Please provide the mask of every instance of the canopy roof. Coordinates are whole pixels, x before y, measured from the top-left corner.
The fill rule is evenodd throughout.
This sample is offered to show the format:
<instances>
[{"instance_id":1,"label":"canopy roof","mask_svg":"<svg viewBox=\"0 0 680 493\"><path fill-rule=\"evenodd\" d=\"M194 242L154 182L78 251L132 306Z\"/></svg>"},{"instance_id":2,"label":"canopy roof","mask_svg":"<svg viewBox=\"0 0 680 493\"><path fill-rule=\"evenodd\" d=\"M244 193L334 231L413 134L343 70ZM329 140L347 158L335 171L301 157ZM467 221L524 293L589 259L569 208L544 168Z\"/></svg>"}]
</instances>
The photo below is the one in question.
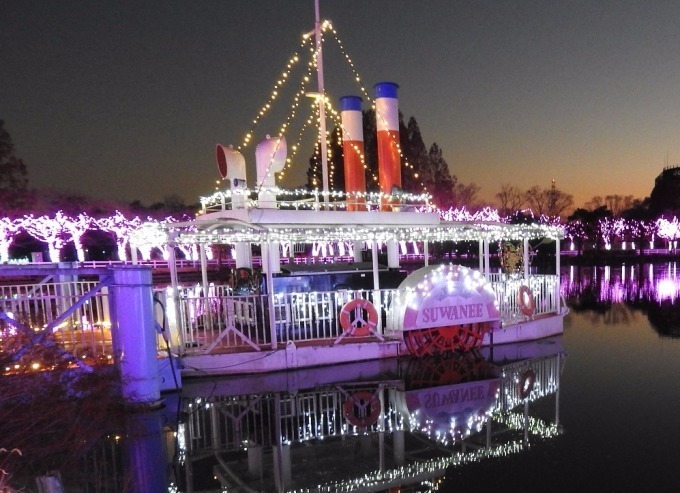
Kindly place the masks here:
<instances>
[{"instance_id":1,"label":"canopy roof","mask_svg":"<svg viewBox=\"0 0 680 493\"><path fill-rule=\"evenodd\" d=\"M231 244L239 242L261 243L272 242L311 243L315 242L360 241L428 241L432 242L453 241L516 241L526 239L555 239L564 237L562 228L538 223L522 224L510 224L499 222L455 222L443 221L436 213L357 211L310 211L267 209L241 209L205 214L190 222L162 224L176 244L204 243L209 244Z\"/></svg>"}]
</instances>

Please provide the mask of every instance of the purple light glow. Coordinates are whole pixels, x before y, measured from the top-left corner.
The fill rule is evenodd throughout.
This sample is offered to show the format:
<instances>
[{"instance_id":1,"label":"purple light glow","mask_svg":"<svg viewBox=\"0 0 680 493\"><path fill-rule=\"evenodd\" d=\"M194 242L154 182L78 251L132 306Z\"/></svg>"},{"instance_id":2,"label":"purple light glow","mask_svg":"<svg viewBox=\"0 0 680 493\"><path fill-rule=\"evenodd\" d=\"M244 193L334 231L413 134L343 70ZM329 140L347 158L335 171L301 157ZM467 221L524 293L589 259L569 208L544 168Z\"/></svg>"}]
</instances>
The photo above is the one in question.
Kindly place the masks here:
<instances>
[{"instance_id":1,"label":"purple light glow","mask_svg":"<svg viewBox=\"0 0 680 493\"><path fill-rule=\"evenodd\" d=\"M651 265L647 272L639 266L623 266L619 268L609 267L593 267L582 269L577 273L573 265L570 269L570 275L562 280L561 291L564 297L580 302L609 303L621 303L648 302L659 303L667 300L674 301L680 297L680 280L677 275L677 263L668 263L663 270L654 270Z\"/></svg>"}]
</instances>

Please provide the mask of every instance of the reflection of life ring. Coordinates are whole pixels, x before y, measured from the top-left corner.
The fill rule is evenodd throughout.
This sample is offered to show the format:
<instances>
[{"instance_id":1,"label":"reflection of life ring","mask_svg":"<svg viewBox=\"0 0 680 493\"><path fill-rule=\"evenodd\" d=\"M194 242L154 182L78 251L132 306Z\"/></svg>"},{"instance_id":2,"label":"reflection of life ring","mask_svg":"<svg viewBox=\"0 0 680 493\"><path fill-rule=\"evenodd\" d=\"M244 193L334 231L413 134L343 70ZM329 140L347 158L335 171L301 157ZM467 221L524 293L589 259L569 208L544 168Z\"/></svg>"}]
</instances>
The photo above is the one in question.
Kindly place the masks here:
<instances>
[{"instance_id":1,"label":"reflection of life ring","mask_svg":"<svg viewBox=\"0 0 680 493\"><path fill-rule=\"evenodd\" d=\"M528 317L530 317L534 314L535 310L535 302L533 294L529 288L525 285L521 285L519 289L518 299L520 307L522 313Z\"/></svg>"},{"instance_id":2,"label":"reflection of life ring","mask_svg":"<svg viewBox=\"0 0 680 493\"><path fill-rule=\"evenodd\" d=\"M521 398L525 399L529 396L533 389L535 382L536 377L534 371L529 369L524 372L520 381L518 385L518 392Z\"/></svg>"},{"instance_id":3,"label":"reflection of life ring","mask_svg":"<svg viewBox=\"0 0 680 493\"><path fill-rule=\"evenodd\" d=\"M360 337L367 336L374 330L377 324L378 316L377 311L373 304L369 301L364 299L353 299L346 303L342 308L340 315L340 324L344 332L353 331L352 335ZM352 320L349 315L358 309L361 314ZM362 310L366 310L366 317L364 320Z\"/></svg>"},{"instance_id":4,"label":"reflection of life ring","mask_svg":"<svg viewBox=\"0 0 680 493\"><path fill-rule=\"evenodd\" d=\"M361 428L365 428L376 423L381 411L381 405L380 401L376 395L370 392L365 391L361 391L352 395L344 402L342 407L345 418L353 425Z\"/></svg>"}]
</instances>

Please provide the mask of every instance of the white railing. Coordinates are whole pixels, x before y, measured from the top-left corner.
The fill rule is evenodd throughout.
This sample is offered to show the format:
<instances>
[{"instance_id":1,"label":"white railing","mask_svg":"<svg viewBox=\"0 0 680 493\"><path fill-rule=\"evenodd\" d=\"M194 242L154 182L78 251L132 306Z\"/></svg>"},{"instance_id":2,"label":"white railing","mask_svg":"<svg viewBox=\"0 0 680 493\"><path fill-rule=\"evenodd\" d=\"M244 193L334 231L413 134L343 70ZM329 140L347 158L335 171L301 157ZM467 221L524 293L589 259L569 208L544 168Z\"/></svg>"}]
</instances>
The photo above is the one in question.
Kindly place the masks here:
<instances>
[{"instance_id":1,"label":"white railing","mask_svg":"<svg viewBox=\"0 0 680 493\"><path fill-rule=\"evenodd\" d=\"M409 194L397 195L389 195L378 192L360 196L346 194L346 200L335 200L325 203L324 194L317 191L310 191L307 197L301 199L297 192L271 188L267 188L268 193L273 193L275 197L273 200L261 200L256 198L262 190L240 190L235 193L231 191L217 192L209 197L201 197L202 214L228 210L258 208L263 204L267 207L273 207L278 209L313 210L319 211L323 208L330 210L346 210L350 205L363 207L368 211L380 211L385 199L389 200L391 207L395 210L414 210L429 207L429 195L413 196ZM233 201L236 196L239 196L239 200Z\"/></svg>"},{"instance_id":2,"label":"white railing","mask_svg":"<svg viewBox=\"0 0 680 493\"><path fill-rule=\"evenodd\" d=\"M273 301L273 328L270 322L270 306L266 295L235 295L228 286L210 286L206 297L198 286L190 288L181 288L178 325L181 335L173 340L183 342L186 353L208 354L218 351L262 350L291 342L324 341L337 342L347 335L346 327L340 325L340 313L344 305L354 299L368 300L374 305L378 314L374 334L377 338L394 332L390 314L397 294L397 290L346 290L323 292L300 292L275 295ZM98 281L70 281L66 282L0 286L0 310L22 324L35 330L43 330L49 326L56 340L64 345L65 349L78 357L109 358L112 353L108 288L104 286L97 290ZM559 312L561 307L556 275L532 276L528 282L520 277L493 273L490 278L500 306L503 323L507 325L525 320L519 305L519 290L521 285L528 285L533 295L535 304L535 316ZM14 330L7 321L0 321L0 334ZM94 291L84 303L78 303L90 291ZM79 305L66 317L61 316L75 305Z\"/></svg>"},{"instance_id":3,"label":"white railing","mask_svg":"<svg viewBox=\"0 0 680 493\"><path fill-rule=\"evenodd\" d=\"M385 334L390 334L399 327L392 327L391 313L398 290L373 290L279 293L273 297L273 331L270 324L269 303L266 295L235 296L230 287L210 285L208 295L204 297L202 287L182 288L180 299L181 328L186 352L206 354L227 350L259 350L278 347L291 341L296 343L309 341L328 340L336 342L344 337L347 328L340 325L340 314L345 304L354 299L368 300L374 305L378 314L374 335L381 337ZM525 284L532 292L535 306L534 317L546 314L559 313L561 309L561 301L557 287L558 277L553 275L534 275L527 281L520 276L492 273L489 277L500 307L503 324L508 325L526 320L519 303L519 289Z\"/></svg>"},{"instance_id":4,"label":"white railing","mask_svg":"<svg viewBox=\"0 0 680 493\"><path fill-rule=\"evenodd\" d=\"M535 306L534 316L557 313L561 312L561 300L558 287L559 280L556 275L531 275L528 281L521 276L496 273L492 273L486 277L491 283L500 307L501 317L504 324L511 324L525 319L519 301L519 291L521 286L528 286L532 294Z\"/></svg>"},{"instance_id":5,"label":"white railing","mask_svg":"<svg viewBox=\"0 0 680 493\"><path fill-rule=\"evenodd\" d=\"M203 295L202 288L198 286L193 288L183 288L180 297L181 328L187 352L209 353L220 350L241 348L259 350L266 346L271 347L291 341L298 342L320 340L336 340L346 333L339 320L342 307L352 299L367 299L375 306L378 316L375 334L382 334L387 312L393 307L396 290L374 290L282 293L275 295L273 300L274 318L274 334L270 324L268 301L266 295L235 296L228 286L210 286L207 297Z\"/></svg>"},{"instance_id":6,"label":"white railing","mask_svg":"<svg viewBox=\"0 0 680 493\"><path fill-rule=\"evenodd\" d=\"M317 339L338 339L345 331L339 320L340 313L345 305L353 299L362 299L370 301L375 307L378 314L375 331L379 334L384 333L384 324L387 314L393 305L396 290L358 290L354 291L346 290L339 291L277 294L274 301L276 317L275 322L279 342L316 340Z\"/></svg>"},{"instance_id":7,"label":"white railing","mask_svg":"<svg viewBox=\"0 0 680 493\"><path fill-rule=\"evenodd\" d=\"M110 359L112 352L108 290L106 286L97 291L98 281L76 281L0 286L0 309L10 318L36 332L44 330L50 331L49 337L53 337L55 342L62 344L64 349L78 358L96 362L101 362ZM9 322L0 320L0 334L15 334L18 329ZM80 301L87 293L91 293L89 299L80 305L67 317L61 321L60 317Z\"/></svg>"},{"instance_id":8,"label":"white railing","mask_svg":"<svg viewBox=\"0 0 680 493\"><path fill-rule=\"evenodd\" d=\"M266 318L267 297L262 295L233 295L231 288L224 286L210 286L208 296L204 296L201 288L183 288L180 297L180 312L181 320L180 327L183 332L183 340L187 349L197 348L203 352L211 352L216 348L244 347L249 346L258 350L260 346L271 344L271 337Z\"/></svg>"}]
</instances>

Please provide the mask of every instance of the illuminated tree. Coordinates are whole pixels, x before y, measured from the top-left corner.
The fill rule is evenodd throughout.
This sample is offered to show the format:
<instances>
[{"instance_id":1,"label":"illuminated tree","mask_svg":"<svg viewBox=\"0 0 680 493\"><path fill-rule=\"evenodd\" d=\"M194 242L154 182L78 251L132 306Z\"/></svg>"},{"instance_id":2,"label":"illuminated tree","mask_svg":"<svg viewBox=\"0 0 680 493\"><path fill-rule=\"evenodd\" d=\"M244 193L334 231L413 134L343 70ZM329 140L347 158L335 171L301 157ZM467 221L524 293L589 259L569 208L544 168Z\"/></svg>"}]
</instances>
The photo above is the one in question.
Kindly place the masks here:
<instances>
[{"instance_id":1,"label":"illuminated tree","mask_svg":"<svg viewBox=\"0 0 680 493\"><path fill-rule=\"evenodd\" d=\"M565 233L565 237L570 240L571 244L570 248L577 248L580 253L583 247L583 242L588 239L588 235L585 227L583 223L579 220L573 220L566 223L564 227Z\"/></svg>"},{"instance_id":2,"label":"illuminated tree","mask_svg":"<svg viewBox=\"0 0 680 493\"><path fill-rule=\"evenodd\" d=\"M680 224L676 216L670 221L664 218L659 218L656 222L658 230L658 236L665 239L669 242L669 249L675 249L677 240L680 236Z\"/></svg>"},{"instance_id":3,"label":"illuminated tree","mask_svg":"<svg viewBox=\"0 0 680 493\"><path fill-rule=\"evenodd\" d=\"M66 223L69 219L59 211L52 217L45 215L38 216L28 215L24 216L23 227L30 235L39 240L47 243L49 259L53 262L59 262L62 250L66 241Z\"/></svg>"},{"instance_id":4,"label":"illuminated tree","mask_svg":"<svg viewBox=\"0 0 680 493\"><path fill-rule=\"evenodd\" d=\"M9 261L9 249L14 239L15 233L20 230L22 224L21 221L15 220L5 217L0 217L0 264Z\"/></svg>"},{"instance_id":5,"label":"illuminated tree","mask_svg":"<svg viewBox=\"0 0 680 493\"><path fill-rule=\"evenodd\" d=\"M610 250L613 242L614 238L621 237L626 229L624 219L615 219L607 217L600 220L599 223L599 228L604 244L605 250Z\"/></svg>"},{"instance_id":6,"label":"illuminated tree","mask_svg":"<svg viewBox=\"0 0 680 493\"><path fill-rule=\"evenodd\" d=\"M194 261L199 259L198 249L197 245L191 244L181 244L177 246L183 254L185 259ZM208 251L206 248L206 255Z\"/></svg>"},{"instance_id":7,"label":"illuminated tree","mask_svg":"<svg viewBox=\"0 0 680 493\"><path fill-rule=\"evenodd\" d=\"M576 209L568 218L569 223L577 221L580 222L583 230L580 237L590 240L598 250L601 248L603 241L602 232L600 228L600 221L607 218L611 219L611 213L607 210L605 206L601 206L593 210L589 210L581 208Z\"/></svg>"},{"instance_id":8,"label":"illuminated tree","mask_svg":"<svg viewBox=\"0 0 680 493\"><path fill-rule=\"evenodd\" d=\"M81 213L74 217L64 217L60 210L57 214L65 218L63 226L65 232L73 242L76 249L77 257L78 261L82 262L85 261L85 256L82 241L83 236L91 227L93 223L93 219L86 214Z\"/></svg>"},{"instance_id":9,"label":"illuminated tree","mask_svg":"<svg viewBox=\"0 0 680 493\"><path fill-rule=\"evenodd\" d=\"M163 247L168 243L168 236L165 230L161 227L161 223L148 217L148 222L144 223L131 233L130 238L131 247L137 249L144 260L151 260L151 252L154 248L158 248L162 250L165 259L167 253Z\"/></svg>"},{"instance_id":10,"label":"illuminated tree","mask_svg":"<svg viewBox=\"0 0 680 493\"><path fill-rule=\"evenodd\" d=\"M441 218L446 221L459 222L501 222L502 220L497 210L489 207L484 208L476 212L469 212L465 206L460 208L451 208L447 210L440 210L438 211Z\"/></svg>"},{"instance_id":11,"label":"illuminated tree","mask_svg":"<svg viewBox=\"0 0 680 493\"><path fill-rule=\"evenodd\" d=\"M96 219L94 224L101 230L113 234L117 246L118 256L119 260L124 261L127 259L126 248L129 242L129 238L130 232L140 226L141 220L137 217L130 219L126 218L120 211L116 211L113 216Z\"/></svg>"},{"instance_id":12,"label":"illuminated tree","mask_svg":"<svg viewBox=\"0 0 680 493\"><path fill-rule=\"evenodd\" d=\"M643 242L648 239L650 248L653 248L653 241L657 228L656 222L637 219L626 219L626 229L627 235L634 244L640 249L642 249Z\"/></svg>"},{"instance_id":13,"label":"illuminated tree","mask_svg":"<svg viewBox=\"0 0 680 493\"><path fill-rule=\"evenodd\" d=\"M199 260L200 256L198 246L192 243L188 244L181 243L176 246L184 255L185 259L194 261ZM205 250L207 259L212 259L212 248L206 248ZM192 232L196 232L198 230L193 226L185 229Z\"/></svg>"}]
</instances>

